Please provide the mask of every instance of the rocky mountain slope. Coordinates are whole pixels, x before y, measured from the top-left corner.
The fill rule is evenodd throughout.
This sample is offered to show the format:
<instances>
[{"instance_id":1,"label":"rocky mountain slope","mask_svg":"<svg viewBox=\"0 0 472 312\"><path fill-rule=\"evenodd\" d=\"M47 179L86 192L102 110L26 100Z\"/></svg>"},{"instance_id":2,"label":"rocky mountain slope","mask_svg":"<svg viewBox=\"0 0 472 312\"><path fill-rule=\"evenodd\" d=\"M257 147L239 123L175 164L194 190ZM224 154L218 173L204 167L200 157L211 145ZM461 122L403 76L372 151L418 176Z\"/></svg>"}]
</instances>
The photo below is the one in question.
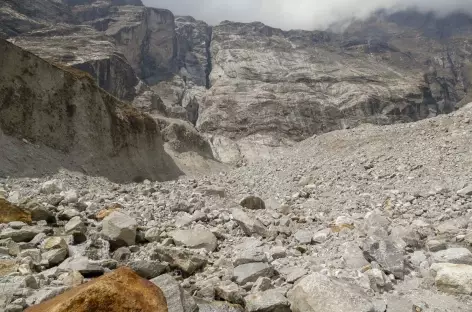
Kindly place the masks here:
<instances>
[{"instance_id":1,"label":"rocky mountain slope","mask_svg":"<svg viewBox=\"0 0 472 312\"><path fill-rule=\"evenodd\" d=\"M46 173L64 166L71 170L77 170L93 175L102 175L117 181L127 181L146 178L163 180L176 178L181 172L170 157L165 151L159 127L152 118L121 102L98 87L90 76L84 72L68 68L62 68L48 62L1 39L0 44L0 63L2 70L0 74L0 127L2 131L2 142L0 175L36 175ZM14 144L16 138L26 143Z\"/></svg>"},{"instance_id":2,"label":"rocky mountain slope","mask_svg":"<svg viewBox=\"0 0 472 312\"><path fill-rule=\"evenodd\" d=\"M365 122L379 124L420 120L452 111L470 100L470 42L472 35L472 19L463 13L441 18L428 14L407 11L390 14L380 11L366 21L353 22L341 33L334 27L327 31L284 31L258 23L224 22L213 27L189 17L175 17L170 11L143 7L139 1L120 5L112 1L74 1L59 5L73 15L72 19L63 19L65 23L87 25L91 28L70 26L69 30L55 26L31 33L28 27L10 34L23 36L12 39L15 43L46 58L55 59L90 72L106 90L130 102L139 97L136 105L147 110L157 107L168 116L187 120L209 139L215 155L225 162L235 162L253 158L252 150L257 149L262 152L273 146L289 145L318 133L353 127ZM4 25L13 28L23 23L10 17ZM88 56L82 43L87 43L94 52ZM48 16L38 9L40 20L48 20ZM53 18L48 25L56 25Z\"/></svg>"},{"instance_id":3,"label":"rocky mountain slope","mask_svg":"<svg viewBox=\"0 0 472 312\"><path fill-rule=\"evenodd\" d=\"M472 311L472 129L470 46L472 35L472 19L462 13L442 18L410 11L387 14L379 12L366 21L353 22L341 33L335 24L330 31L283 31L258 23L224 22L214 27L190 17L176 17L168 10L143 7L140 0L40 0L33 3L11 0L0 3L0 34L9 41L0 40L0 293L0 311L61 312L98 310L137 312L439 312ZM213 158L239 165L226 166Z\"/></svg>"},{"instance_id":4,"label":"rocky mountain slope","mask_svg":"<svg viewBox=\"0 0 472 312\"><path fill-rule=\"evenodd\" d=\"M6 198L1 207L10 212L8 221L23 220L0 225L1 289L0 301L7 305L6 311L19 311L121 266L129 266L142 277L150 280L162 289L167 299L168 311L275 311L318 312L343 311L408 312L412 311L436 312L471 311L472 237L472 197L470 168L472 161L470 147L472 109L470 105L457 112L416 123L387 126L364 126L351 130L341 130L313 137L290 148L276 148L268 159L262 159L244 167L198 178L183 177L177 181L122 184L67 171L39 179L9 178L0 180L0 195ZM95 292L80 294L91 300L100 300ZM44 306L55 304L69 302L62 296ZM41 305L30 311L41 311Z\"/></svg>"}]
</instances>

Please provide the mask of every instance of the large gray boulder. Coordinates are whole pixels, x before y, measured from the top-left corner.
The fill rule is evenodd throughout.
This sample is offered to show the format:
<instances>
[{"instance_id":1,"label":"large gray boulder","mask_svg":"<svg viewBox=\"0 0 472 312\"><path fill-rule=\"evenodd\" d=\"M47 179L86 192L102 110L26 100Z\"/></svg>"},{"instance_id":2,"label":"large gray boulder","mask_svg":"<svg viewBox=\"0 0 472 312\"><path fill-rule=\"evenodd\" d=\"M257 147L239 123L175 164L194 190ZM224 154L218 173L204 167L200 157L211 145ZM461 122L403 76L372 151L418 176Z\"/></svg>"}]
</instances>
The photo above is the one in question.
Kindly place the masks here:
<instances>
[{"instance_id":1,"label":"large gray boulder","mask_svg":"<svg viewBox=\"0 0 472 312\"><path fill-rule=\"evenodd\" d=\"M167 301L168 312L194 312L198 311L198 307L196 304L194 299L189 294L185 292L180 285L170 274L164 274L152 279L151 282L158 286L162 290Z\"/></svg>"},{"instance_id":2,"label":"large gray boulder","mask_svg":"<svg viewBox=\"0 0 472 312\"><path fill-rule=\"evenodd\" d=\"M134 245L136 238L137 222L133 218L128 215L121 212L117 211L113 212L103 220L103 225L102 232L105 237L109 240L111 244L118 247Z\"/></svg>"},{"instance_id":3,"label":"large gray boulder","mask_svg":"<svg viewBox=\"0 0 472 312\"><path fill-rule=\"evenodd\" d=\"M214 251L217 247L217 239L213 233L207 230L193 229L191 230L178 230L170 233L170 237L173 239L174 243L178 246L183 246L187 247L191 249L205 249L208 251Z\"/></svg>"},{"instance_id":4,"label":"large gray boulder","mask_svg":"<svg viewBox=\"0 0 472 312\"><path fill-rule=\"evenodd\" d=\"M405 272L404 250L405 244L402 240L395 240L391 238L382 239L369 238L365 240L363 247L363 252L366 259L370 261L376 261L385 272L393 274L399 279L403 279Z\"/></svg>"},{"instance_id":5,"label":"large gray boulder","mask_svg":"<svg viewBox=\"0 0 472 312\"><path fill-rule=\"evenodd\" d=\"M436 263L431 266L432 273L435 278L435 283L437 288L441 291L448 293L455 294L459 294L472 295L472 266L468 265L461 264L441 263Z\"/></svg>"},{"instance_id":6,"label":"large gray boulder","mask_svg":"<svg viewBox=\"0 0 472 312\"><path fill-rule=\"evenodd\" d=\"M305 277L288 292L288 298L291 304L291 312L330 312L334 311L341 312L385 312L376 310L374 304L370 302L369 297L354 285L348 285L318 273L314 273Z\"/></svg>"}]
</instances>

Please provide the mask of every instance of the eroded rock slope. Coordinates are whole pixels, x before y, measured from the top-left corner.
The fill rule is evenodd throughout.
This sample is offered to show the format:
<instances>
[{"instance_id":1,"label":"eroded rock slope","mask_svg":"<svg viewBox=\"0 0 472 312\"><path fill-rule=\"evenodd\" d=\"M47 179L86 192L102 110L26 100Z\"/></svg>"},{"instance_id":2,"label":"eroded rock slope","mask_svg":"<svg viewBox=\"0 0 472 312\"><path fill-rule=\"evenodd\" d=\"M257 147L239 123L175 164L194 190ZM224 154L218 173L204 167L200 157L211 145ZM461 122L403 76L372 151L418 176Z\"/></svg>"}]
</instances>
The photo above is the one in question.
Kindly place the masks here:
<instances>
[{"instance_id":1,"label":"eroded rock slope","mask_svg":"<svg viewBox=\"0 0 472 312\"><path fill-rule=\"evenodd\" d=\"M164 150L159 127L152 118L124 104L97 86L94 81L87 73L67 67L60 68L2 39L0 46L1 50L0 59L2 70L0 74L0 124L4 140L9 141L14 137L38 145L36 152L19 149L2 148L2 165L0 169L3 175L39 174L52 167L58 168L62 166L82 171L92 175L101 174L115 180L128 181L136 178L169 179L177 177L180 172ZM59 157L62 161L48 157L48 152L41 147L53 149L55 157Z\"/></svg>"}]
</instances>

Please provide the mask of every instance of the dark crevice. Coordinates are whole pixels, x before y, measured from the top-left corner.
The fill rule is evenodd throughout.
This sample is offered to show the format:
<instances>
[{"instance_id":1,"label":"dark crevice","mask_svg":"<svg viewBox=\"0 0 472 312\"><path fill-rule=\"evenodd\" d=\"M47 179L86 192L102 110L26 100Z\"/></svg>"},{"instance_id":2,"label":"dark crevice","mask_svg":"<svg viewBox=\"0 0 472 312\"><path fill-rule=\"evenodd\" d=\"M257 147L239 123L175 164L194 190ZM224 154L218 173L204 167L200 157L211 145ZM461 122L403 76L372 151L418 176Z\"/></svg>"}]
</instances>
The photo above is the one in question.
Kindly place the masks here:
<instances>
[{"instance_id":1,"label":"dark crevice","mask_svg":"<svg viewBox=\"0 0 472 312\"><path fill-rule=\"evenodd\" d=\"M206 54L207 62L205 71L206 81L206 88L209 89L211 88L210 76L212 69L212 65L211 46L213 27L208 27L208 31L206 45Z\"/></svg>"}]
</instances>

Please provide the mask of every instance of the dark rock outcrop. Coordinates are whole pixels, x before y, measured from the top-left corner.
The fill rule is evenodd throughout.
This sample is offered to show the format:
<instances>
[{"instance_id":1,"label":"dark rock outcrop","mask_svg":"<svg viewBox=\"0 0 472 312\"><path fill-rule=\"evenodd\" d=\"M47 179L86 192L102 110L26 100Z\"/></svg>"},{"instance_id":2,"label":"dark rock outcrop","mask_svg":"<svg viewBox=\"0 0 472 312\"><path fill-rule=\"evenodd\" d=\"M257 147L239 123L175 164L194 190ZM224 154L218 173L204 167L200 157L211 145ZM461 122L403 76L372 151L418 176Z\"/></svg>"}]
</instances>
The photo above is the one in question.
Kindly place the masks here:
<instances>
[{"instance_id":1,"label":"dark rock outcrop","mask_svg":"<svg viewBox=\"0 0 472 312\"><path fill-rule=\"evenodd\" d=\"M176 178L181 172L164 150L159 128L152 118L121 102L97 86L90 75L77 69L66 67L60 68L2 39L0 43L0 105L0 139L2 147L0 154L2 161L0 175L11 175L38 174L56 170L63 167L93 175L102 175L118 181L128 181L145 178L162 180ZM33 142L33 146L17 146L26 142Z\"/></svg>"}]
</instances>

